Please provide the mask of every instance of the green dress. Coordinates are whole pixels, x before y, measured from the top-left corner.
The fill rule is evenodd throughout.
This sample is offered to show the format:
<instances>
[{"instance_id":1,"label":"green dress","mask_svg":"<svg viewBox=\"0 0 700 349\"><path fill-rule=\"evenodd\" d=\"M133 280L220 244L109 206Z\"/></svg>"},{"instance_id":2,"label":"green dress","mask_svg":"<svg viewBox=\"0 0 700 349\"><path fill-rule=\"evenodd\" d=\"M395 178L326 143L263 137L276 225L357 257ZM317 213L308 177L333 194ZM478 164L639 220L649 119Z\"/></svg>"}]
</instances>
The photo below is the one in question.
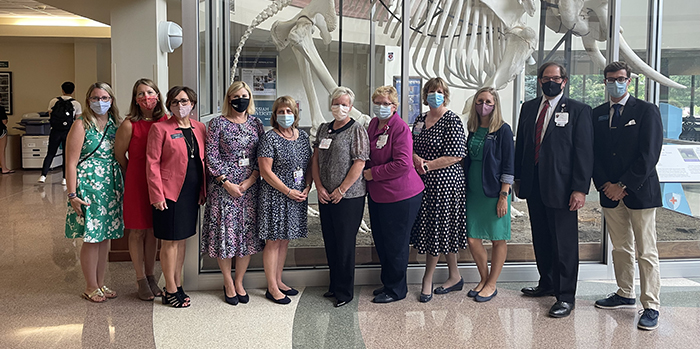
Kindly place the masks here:
<instances>
[{"instance_id":1,"label":"green dress","mask_svg":"<svg viewBox=\"0 0 700 349\"><path fill-rule=\"evenodd\" d=\"M66 238L83 238L84 242L93 243L99 243L106 239L117 239L122 237L124 228L122 210L123 188L123 179L121 169L115 157L114 150L114 143L117 128L110 117L105 129L106 135L100 145L103 133L92 127L86 130L79 161L87 157L95 148L99 147L91 156L77 166L78 183L76 193L83 201L87 202L90 206L83 206L84 217L79 217L68 201L65 231Z\"/></svg>"},{"instance_id":2,"label":"green dress","mask_svg":"<svg viewBox=\"0 0 700 349\"><path fill-rule=\"evenodd\" d=\"M508 205L507 214L500 218L497 215L497 206L498 198L492 198L488 197L484 194L482 181L483 165L483 150L484 140L488 132L488 128L480 127L468 143L468 156L470 156L471 162L468 173L468 182L466 203L467 213L467 227L468 237L477 239L496 240L509 240L511 233L511 226L510 205ZM510 194L507 201L510 203Z\"/></svg>"}]
</instances>

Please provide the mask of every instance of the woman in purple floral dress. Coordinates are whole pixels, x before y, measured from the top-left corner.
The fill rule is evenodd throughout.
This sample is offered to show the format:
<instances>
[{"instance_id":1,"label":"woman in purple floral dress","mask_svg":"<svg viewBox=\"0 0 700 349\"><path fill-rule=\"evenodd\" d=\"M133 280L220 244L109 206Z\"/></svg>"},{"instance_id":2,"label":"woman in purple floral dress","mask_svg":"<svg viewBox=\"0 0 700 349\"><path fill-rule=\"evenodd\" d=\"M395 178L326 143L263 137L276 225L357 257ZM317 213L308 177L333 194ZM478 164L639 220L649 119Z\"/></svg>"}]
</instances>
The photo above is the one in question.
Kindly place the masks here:
<instances>
[{"instance_id":1,"label":"woman in purple floral dress","mask_svg":"<svg viewBox=\"0 0 700 349\"><path fill-rule=\"evenodd\" d=\"M243 277L250 261L250 256L262 250L264 245L257 235L256 225L259 173L256 156L259 138L264 134L263 126L259 119L253 116L255 109L250 88L247 84L241 81L236 81L228 89L225 100L223 115L210 121L206 143L206 163L209 176L207 199L202 236L202 251L217 259L224 278L224 289L225 301L232 305L249 302L249 297L242 285ZM235 258L235 283L231 273L233 258Z\"/></svg>"}]
</instances>

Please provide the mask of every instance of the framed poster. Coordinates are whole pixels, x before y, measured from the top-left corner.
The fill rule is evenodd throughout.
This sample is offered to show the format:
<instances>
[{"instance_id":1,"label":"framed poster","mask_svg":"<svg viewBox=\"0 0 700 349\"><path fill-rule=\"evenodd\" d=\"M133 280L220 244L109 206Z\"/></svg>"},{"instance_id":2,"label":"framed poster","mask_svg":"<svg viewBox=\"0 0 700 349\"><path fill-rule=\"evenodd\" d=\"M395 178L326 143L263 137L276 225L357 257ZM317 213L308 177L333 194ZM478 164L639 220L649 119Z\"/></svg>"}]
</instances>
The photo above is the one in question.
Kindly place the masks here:
<instances>
[{"instance_id":1,"label":"framed poster","mask_svg":"<svg viewBox=\"0 0 700 349\"><path fill-rule=\"evenodd\" d=\"M4 107L7 115L13 115L12 94L12 72L0 72L0 107Z\"/></svg>"},{"instance_id":2,"label":"framed poster","mask_svg":"<svg viewBox=\"0 0 700 349\"><path fill-rule=\"evenodd\" d=\"M235 74L234 80L241 80L245 82L250 86L255 103L256 109L254 116L260 119L264 126L271 126L270 119L272 112L272 105L277 96L276 82L277 76L277 57L241 56L239 59L238 68Z\"/></svg>"},{"instance_id":3,"label":"framed poster","mask_svg":"<svg viewBox=\"0 0 700 349\"><path fill-rule=\"evenodd\" d=\"M422 81L420 77L409 77L409 88L408 95L409 93L408 110L409 108L407 115L403 115L406 119L408 124L413 124L418 115L420 115L421 109L421 99ZM402 84L400 76L393 76L393 85L396 89L398 93L399 100L399 104L401 104L401 92Z\"/></svg>"}]
</instances>

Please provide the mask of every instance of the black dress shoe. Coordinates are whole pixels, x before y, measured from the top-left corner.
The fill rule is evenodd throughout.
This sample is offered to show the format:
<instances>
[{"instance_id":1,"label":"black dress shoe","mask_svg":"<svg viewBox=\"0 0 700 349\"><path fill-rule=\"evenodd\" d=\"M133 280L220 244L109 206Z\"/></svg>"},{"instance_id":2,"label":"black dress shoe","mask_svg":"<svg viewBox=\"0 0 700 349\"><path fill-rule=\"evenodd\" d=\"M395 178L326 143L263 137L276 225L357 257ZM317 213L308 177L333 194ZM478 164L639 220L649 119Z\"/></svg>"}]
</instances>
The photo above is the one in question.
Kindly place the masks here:
<instances>
[{"instance_id":1,"label":"black dress shoe","mask_svg":"<svg viewBox=\"0 0 700 349\"><path fill-rule=\"evenodd\" d=\"M337 300L335 304L335 306L336 308L341 307L349 303L352 300L348 301L343 301Z\"/></svg>"},{"instance_id":2,"label":"black dress shoe","mask_svg":"<svg viewBox=\"0 0 700 349\"><path fill-rule=\"evenodd\" d=\"M237 295L239 302L245 304L249 302L249 295L247 294L245 295Z\"/></svg>"},{"instance_id":3,"label":"black dress shoe","mask_svg":"<svg viewBox=\"0 0 700 349\"><path fill-rule=\"evenodd\" d=\"M335 297L335 296L334 292L328 291L324 293L323 296L324 297L328 298Z\"/></svg>"},{"instance_id":4,"label":"black dress shoe","mask_svg":"<svg viewBox=\"0 0 700 349\"><path fill-rule=\"evenodd\" d=\"M569 316L571 312L574 308L574 303L567 302L563 301L558 301L550 308L549 313L550 316L556 318L561 318Z\"/></svg>"},{"instance_id":5,"label":"black dress shoe","mask_svg":"<svg viewBox=\"0 0 700 349\"><path fill-rule=\"evenodd\" d=\"M278 304L287 304L291 303L291 299L285 295L283 298L279 299L275 299L273 295L268 291L270 290L266 290L266 292L265 297L270 300Z\"/></svg>"},{"instance_id":6,"label":"black dress shoe","mask_svg":"<svg viewBox=\"0 0 700 349\"><path fill-rule=\"evenodd\" d=\"M537 287L526 287L521 289L521 292L526 296L531 297L535 297L554 296L554 290L549 289L545 289L539 286L535 286Z\"/></svg>"},{"instance_id":7,"label":"black dress shoe","mask_svg":"<svg viewBox=\"0 0 700 349\"><path fill-rule=\"evenodd\" d=\"M282 293L288 296L294 296L299 294L299 291L293 288L288 289L290 290L285 290L279 289Z\"/></svg>"},{"instance_id":8,"label":"black dress shoe","mask_svg":"<svg viewBox=\"0 0 700 349\"><path fill-rule=\"evenodd\" d=\"M375 296L372 302L377 303L390 303L396 301L400 300L399 299L385 293L378 294L380 295Z\"/></svg>"},{"instance_id":9,"label":"black dress shoe","mask_svg":"<svg viewBox=\"0 0 700 349\"><path fill-rule=\"evenodd\" d=\"M432 293L427 295L422 293L421 293L419 298L419 302L424 303L425 303L429 302L432 298Z\"/></svg>"},{"instance_id":10,"label":"black dress shoe","mask_svg":"<svg viewBox=\"0 0 700 349\"><path fill-rule=\"evenodd\" d=\"M235 295L232 297L228 297L226 293L226 288L224 285L223 289L225 298L225 302L231 305L236 305L239 303L239 299L237 295Z\"/></svg>"},{"instance_id":11,"label":"black dress shoe","mask_svg":"<svg viewBox=\"0 0 700 349\"><path fill-rule=\"evenodd\" d=\"M373 291L373 295L376 296L381 294L384 293L385 287L383 286L378 288L374 290Z\"/></svg>"},{"instance_id":12,"label":"black dress shoe","mask_svg":"<svg viewBox=\"0 0 700 349\"><path fill-rule=\"evenodd\" d=\"M464 282L462 277L459 282L458 282L454 285L447 288L442 287L444 286L437 287L434 291L435 294L446 294L453 291L461 291L463 288Z\"/></svg>"}]
</instances>

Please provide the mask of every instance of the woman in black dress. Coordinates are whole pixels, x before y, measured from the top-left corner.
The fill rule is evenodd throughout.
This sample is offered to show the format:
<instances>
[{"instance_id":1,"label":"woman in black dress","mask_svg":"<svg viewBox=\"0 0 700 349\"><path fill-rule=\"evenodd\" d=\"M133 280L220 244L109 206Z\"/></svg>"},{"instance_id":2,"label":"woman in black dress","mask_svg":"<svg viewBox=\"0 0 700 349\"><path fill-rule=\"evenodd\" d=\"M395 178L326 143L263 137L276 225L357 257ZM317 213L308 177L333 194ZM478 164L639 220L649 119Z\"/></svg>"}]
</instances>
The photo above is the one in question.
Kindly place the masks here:
<instances>
[{"instance_id":1,"label":"woman in black dress","mask_svg":"<svg viewBox=\"0 0 700 349\"><path fill-rule=\"evenodd\" d=\"M168 91L166 105L173 115L170 119L153 125L149 132L147 147L147 177L150 201L153 206L153 224L155 237L162 240L162 244L160 256L163 273L166 283L164 290L163 304L168 303L174 307L186 307L190 305L189 298L182 288L181 277L185 256L186 239L195 234L199 207L204 203L206 191L204 185L204 144L206 133L204 124L190 118L196 105L196 94L192 89L182 86L175 86Z\"/></svg>"}]
</instances>

